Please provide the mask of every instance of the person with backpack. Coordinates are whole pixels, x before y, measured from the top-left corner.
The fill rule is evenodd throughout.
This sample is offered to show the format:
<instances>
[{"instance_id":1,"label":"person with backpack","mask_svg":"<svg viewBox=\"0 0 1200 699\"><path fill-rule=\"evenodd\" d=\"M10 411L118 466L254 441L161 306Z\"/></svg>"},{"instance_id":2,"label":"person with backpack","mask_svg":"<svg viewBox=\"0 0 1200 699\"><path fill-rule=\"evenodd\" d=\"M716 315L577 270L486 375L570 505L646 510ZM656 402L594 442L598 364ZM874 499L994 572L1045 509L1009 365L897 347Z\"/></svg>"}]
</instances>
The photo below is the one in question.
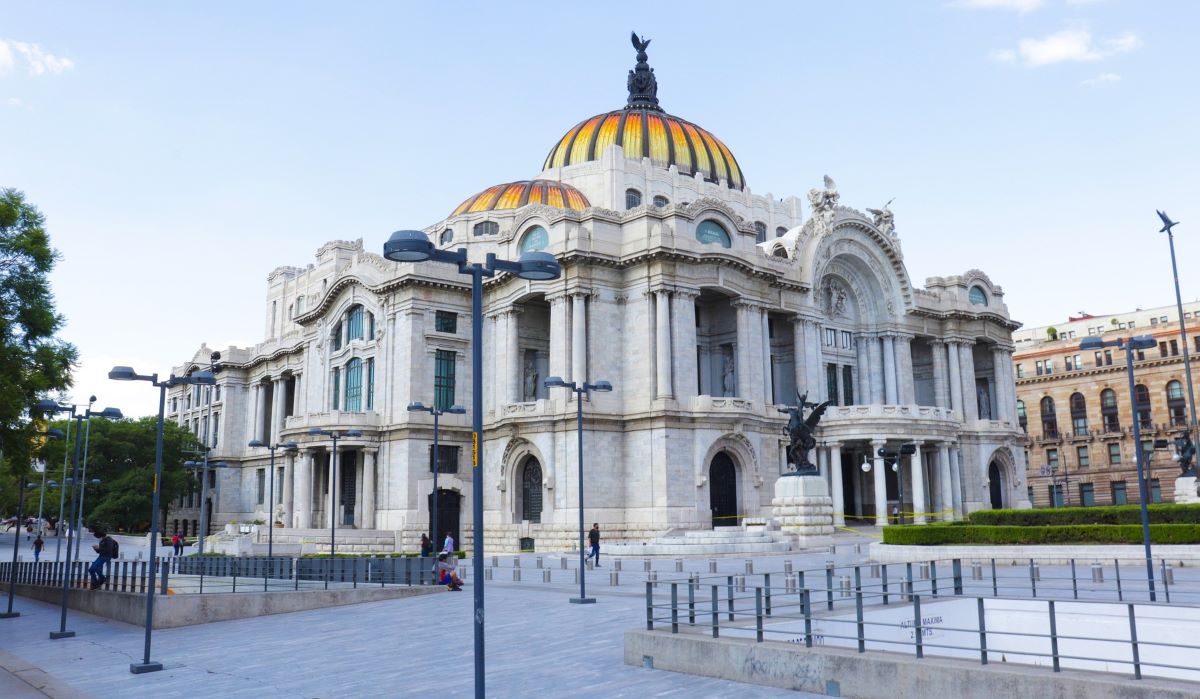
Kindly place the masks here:
<instances>
[{"instance_id":1,"label":"person with backpack","mask_svg":"<svg viewBox=\"0 0 1200 699\"><path fill-rule=\"evenodd\" d=\"M183 551L183 540L177 531L172 537L171 541L175 556L181 556Z\"/></svg>"},{"instance_id":2,"label":"person with backpack","mask_svg":"<svg viewBox=\"0 0 1200 699\"><path fill-rule=\"evenodd\" d=\"M103 573L104 568L110 561L118 556L119 545L112 537L108 536L105 529L97 527L93 534L100 541L92 546L98 555L95 561L89 566L88 571L92 590L97 589L107 581L107 577Z\"/></svg>"}]
</instances>

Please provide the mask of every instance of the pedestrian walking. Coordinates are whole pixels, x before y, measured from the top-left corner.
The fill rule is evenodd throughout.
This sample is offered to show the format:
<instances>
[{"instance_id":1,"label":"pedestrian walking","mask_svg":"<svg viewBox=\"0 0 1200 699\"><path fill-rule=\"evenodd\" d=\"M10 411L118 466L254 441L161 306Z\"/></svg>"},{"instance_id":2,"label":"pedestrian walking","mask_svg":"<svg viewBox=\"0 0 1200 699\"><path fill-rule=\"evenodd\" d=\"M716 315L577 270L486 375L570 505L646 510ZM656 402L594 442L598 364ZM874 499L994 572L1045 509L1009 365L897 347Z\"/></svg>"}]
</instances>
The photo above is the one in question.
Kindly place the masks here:
<instances>
[{"instance_id":1,"label":"pedestrian walking","mask_svg":"<svg viewBox=\"0 0 1200 699\"><path fill-rule=\"evenodd\" d=\"M175 556L181 556L183 551L183 540L177 531L173 536L171 540Z\"/></svg>"},{"instance_id":2,"label":"pedestrian walking","mask_svg":"<svg viewBox=\"0 0 1200 699\"><path fill-rule=\"evenodd\" d=\"M589 559L595 558L595 563L596 567L601 567L599 561L600 550L599 546L600 538L600 532L598 523L594 523L592 528L588 533L588 538L590 550L586 558Z\"/></svg>"},{"instance_id":3,"label":"pedestrian walking","mask_svg":"<svg viewBox=\"0 0 1200 699\"><path fill-rule=\"evenodd\" d=\"M433 552L433 543L427 535L423 533L421 536L420 551L420 555L422 558L431 556Z\"/></svg>"},{"instance_id":4,"label":"pedestrian walking","mask_svg":"<svg viewBox=\"0 0 1200 699\"><path fill-rule=\"evenodd\" d=\"M97 589L107 581L107 576L103 575L104 566L118 556L119 546L115 540L108 536L105 529L97 527L93 534L100 541L92 547L98 555L94 562L89 566L88 571L92 590Z\"/></svg>"},{"instance_id":5,"label":"pedestrian walking","mask_svg":"<svg viewBox=\"0 0 1200 699\"><path fill-rule=\"evenodd\" d=\"M455 540L453 536L453 531L448 531L444 541L443 552L448 553L452 553L456 550L455 547Z\"/></svg>"},{"instance_id":6,"label":"pedestrian walking","mask_svg":"<svg viewBox=\"0 0 1200 699\"><path fill-rule=\"evenodd\" d=\"M39 534L32 544L33 555L35 562L37 562L44 547L44 542L41 536Z\"/></svg>"}]
</instances>

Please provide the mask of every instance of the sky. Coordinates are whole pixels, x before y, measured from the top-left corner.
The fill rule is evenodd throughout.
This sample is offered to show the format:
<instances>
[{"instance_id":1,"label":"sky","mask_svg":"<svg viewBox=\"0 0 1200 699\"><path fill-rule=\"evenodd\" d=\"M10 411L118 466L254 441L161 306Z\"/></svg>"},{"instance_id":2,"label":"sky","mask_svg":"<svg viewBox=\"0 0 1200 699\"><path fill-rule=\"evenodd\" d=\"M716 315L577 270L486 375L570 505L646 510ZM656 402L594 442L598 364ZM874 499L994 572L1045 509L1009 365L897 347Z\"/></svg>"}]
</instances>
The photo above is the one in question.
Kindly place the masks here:
<instances>
[{"instance_id":1,"label":"sky","mask_svg":"<svg viewBox=\"0 0 1200 699\"><path fill-rule=\"evenodd\" d=\"M1080 311L1108 313L1174 303L1168 244L1154 210L1163 208L1177 221L1176 246L1184 300L1200 298L1200 274L1192 271L1200 249L1200 131L1197 127L1200 3L1121 0L907 0L903 2L658 2L554 3L66 2L0 2L0 187L17 187L45 214L52 243L62 256L51 279L66 338L81 351L72 397L142 415L157 411L152 387L106 380L114 364L165 375L205 344L249 346L264 339L266 276L279 265L306 266L323 242L362 239L365 249L379 251L392 230L434 225L465 198L491 185L535 176L561 134L583 119L624 105L626 74L635 62L629 31L646 36L665 111L702 125L729 145L754 193L802 197L828 174L837 182L842 204L860 209L892 203L910 277L916 282L982 268L1004 291L1011 316L1029 327L1054 323Z\"/></svg>"}]
</instances>

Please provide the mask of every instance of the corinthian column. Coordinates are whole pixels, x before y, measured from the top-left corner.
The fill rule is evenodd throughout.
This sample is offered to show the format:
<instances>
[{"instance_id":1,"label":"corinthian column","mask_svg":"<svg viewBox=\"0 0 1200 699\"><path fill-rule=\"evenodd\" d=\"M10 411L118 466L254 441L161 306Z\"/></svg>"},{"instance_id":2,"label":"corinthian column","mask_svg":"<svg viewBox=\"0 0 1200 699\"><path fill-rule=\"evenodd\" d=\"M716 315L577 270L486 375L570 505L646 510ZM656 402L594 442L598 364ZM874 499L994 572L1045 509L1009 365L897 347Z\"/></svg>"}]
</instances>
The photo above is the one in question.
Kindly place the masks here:
<instances>
[{"instance_id":1,"label":"corinthian column","mask_svg":"<svg viewBox=\"0 0 1200 699\"><path fill-rule=\"evenodd\" d=\"M873 463L872 470L874 478L875 516L874 526L882 527L888 524L888 505L886 485L885 463L883 457L879 455L879 450L886 445L886 440L872 440L872 457Z\"/></svg>"},{"instance_id":2,"label":"corinthian column","mask_svg":"<svg viewBox=\"0 0 1200 699\"><path fill-rule=\"evenodd\" d=\"M922 445L924 441L914 440L913 444L917 447L910 460L911 473L911 486L913 494L914 524L926 524L926 501Z\"/></svg>"},{"instance_id":3,"label":"corinthian column","mask_svg":"<svg viewBox=\"0 0 1200 699\"><path fill-rule=\"evenodd\" d=\"M960 360L959 341L949 341L946 343L949 362L950 395L953 408L959 421L965 421L966 415L963 405L963 384Z\"/></svg>"},{"instance_id":4,"label":"corinthian column","mask_svg":"<svg viewBox=\"0 0 1200 699\"><path fill-rule=\"evenodd\" d=\"M318 452L314 450L307 450L296 458L293 478L295 495L294 502L294 527L305 529L312 528L312 480L313 468Z\"/></svg>"},{"instance_id":5,"label":"corinthian column","mask_svg":"<svg viewBox=\"0 0 1200 699\"><path fill-rule=\"evenodd\" d=\"M698 394L696 315L695 301L697 297L696 291L676 289L671 297L671 308L672 322L670 328L673 359L674 392L677 400L683 400Z\"/></svg>"},{"instance_id":6,"label":"corinthian column","mask_svg":"<svg viewBox=\"0 0 1200 699\"><path fill-rule=\"evenodd\" d=\"M580 292L571 295L572 305L572 371L570 380L580 384L587 380L587 367L586 344L587 331L586 318L586 294Z\"/></svg>"},{"instance_id":7,"label":"corinthian column","mask_svg":"<svg viewBox=\"0 0 1200 699\"><path fill-rule=\"evenodd\" d=\"M570 349L568 337L570 326L570 309L566 296L561 294L546 297L550 305L550 336L549 363L548 372L550 376L570 377Z\"/></svg>"},{"instance_id":8,"label":"corinthian column","mask_svg":"<svg viewBox=\"0 0 1200 699\"><path fill-rule=\"evenodd\" d=\"M945 343L940 340L931 340L930 345L933 362L934 399L936 407L950 408L949 402Z\"/></svg>"},{"instance_id":9,"label":"corinthian column","mask_svg":"<svg viewBox=\"0 0 1200 699\"><path fill-rule=\"evenodd\" d=\"M362 520L365 529L376 529L376 472L377 451L364 449L363 476L363 488L362 501L363 505Z\"/></svg>"},{"instance_id":10,"label":"corinthian column","mask_svg":"<svg viewBox=\"0 0 1200 699\"><path fill-rule=\"evenodd\" d=\"M656 379L655 395L658 398L669 398L673 396L672 385L670 295L668 291L660 289L654 293L656 301L654 335L655 343Z\"/></svg>"},{"instance_id":11,"label":"corinthian column","mask_svg":"<svg viewBox=\"0 0 1200 699\"><path fill-rule=\"evenodd\" d=\"M519 320L520 310L513 308L505 315L507 328L507 372L508 376L507 389L508 403L515 403L522 402L522 374L519 341Z\"/></svg>"},{"instance_id":12,"label":"corinthian column","mask_svg":"<svg viewBox=\"0 0 1200 699\"><path fill-rule=\"evenodd\" d=\"M886 335L882 337L883 345L884 385L885 390L884 397L886 404L893 405L898 403L894 338L892 335Z\"/></svg>"}]
</instances>

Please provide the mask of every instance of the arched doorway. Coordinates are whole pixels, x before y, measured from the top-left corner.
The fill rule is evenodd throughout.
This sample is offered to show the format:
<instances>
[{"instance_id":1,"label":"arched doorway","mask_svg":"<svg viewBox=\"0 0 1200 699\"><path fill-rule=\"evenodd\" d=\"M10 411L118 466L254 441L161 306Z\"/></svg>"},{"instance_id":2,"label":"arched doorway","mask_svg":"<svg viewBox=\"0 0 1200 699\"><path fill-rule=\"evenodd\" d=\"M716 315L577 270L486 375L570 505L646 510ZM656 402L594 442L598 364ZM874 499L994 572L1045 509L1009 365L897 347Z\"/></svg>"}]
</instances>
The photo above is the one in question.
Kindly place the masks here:
<instances>
[{"instance_id":1,"label":"arched doorway","mask_svg":"<svg viewBox=\"0 0 1200 699\"><path fill-rule=\"evenodd\" d=\"M736 469L731 457L723 451L716 454L711 463L709 476L710 492L710 504L713 527L730 526L735 526L739 525Z\"/></svg>"},{"instance_id":2,"label":"arched doorway","mask_svg":"<svg viewBox=\"0 0 1200 699\"><path fill-rule=\"evenodd\" d=\"M539 461L531 455L523 462L520 478L520 501L518 511L518 519L535 523L540 523L543 503L542 482L542 472Z\"/></svg>"},{"instance_id":3,"label":"arched doorway","mask_svg":"<svg viewBox=\"0 0 1200 699\"><path fill-rule=\"evenodd\" d=\"M989 466L988 473L989 483L990 501L992 509L1002 509L1006 506L1003 501L1004 487L1002 475L1002 470L996 461L992 461Z\"/></svg>"},{"instance_id":4,"label":"arched doorway","mask_svg":"<svg viewBox=\"0 0 1200 699\"><path fill-rule=\"evenodd\" d=\"M438 497L437 510L437 521L432 535L432 539L436 550L440 550L446 534L452 532L455 537L455 546L460 549L464 548L460 522L461 494L455 491L440 489L436 492ZM433 493L428 496L429 505L431 515L433 510Z\"/></svg>"}]
</instances>

